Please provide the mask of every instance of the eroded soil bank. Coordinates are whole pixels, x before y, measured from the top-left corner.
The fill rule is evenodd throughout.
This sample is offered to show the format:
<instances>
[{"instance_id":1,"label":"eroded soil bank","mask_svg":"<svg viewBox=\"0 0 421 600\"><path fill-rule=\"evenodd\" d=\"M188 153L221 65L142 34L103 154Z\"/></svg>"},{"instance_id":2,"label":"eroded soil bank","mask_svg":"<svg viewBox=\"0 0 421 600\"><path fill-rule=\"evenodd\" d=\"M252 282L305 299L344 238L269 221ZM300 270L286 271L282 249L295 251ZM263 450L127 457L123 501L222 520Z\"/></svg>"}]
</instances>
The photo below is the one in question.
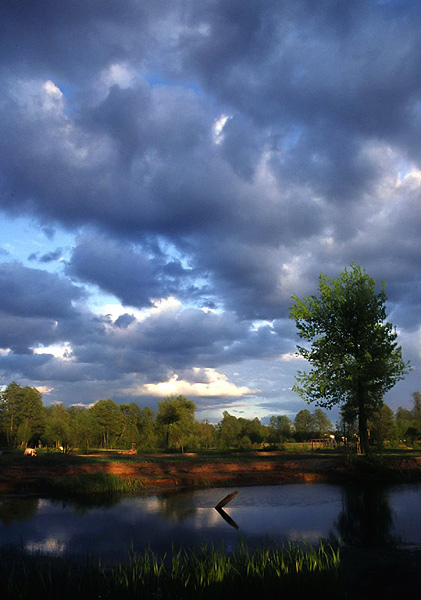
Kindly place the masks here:
<instances>
[{"instance_id":1,"label":"eroded soil bank","mask_svg":"<svg viewBox=\"0 0 421 600\"><path fill-rule=\"evenodd\" d=\"M404 480L421 480L421 457L391 457L367 460L361 457L348 461L341 456L325 457L299 456L287 460L280 455L267 455L206 459L190 456L173 458L169 456L159 456L149 457L144 460L139 456L121 458L117 455L108 454L106 461L102 458L95 463L96 456L86 457L79 463L72 457L64 457L59 465L46 463L42 457L28 458L18 464L0 465L0 493L42 493L50 489L63 477L88 474L105 473L117 475L124 480L139 480L143 488L153 490L167 488L242 485L270 485L299 482L342 482L372 478L395 481Z\"/></svg>"}]
</instances>

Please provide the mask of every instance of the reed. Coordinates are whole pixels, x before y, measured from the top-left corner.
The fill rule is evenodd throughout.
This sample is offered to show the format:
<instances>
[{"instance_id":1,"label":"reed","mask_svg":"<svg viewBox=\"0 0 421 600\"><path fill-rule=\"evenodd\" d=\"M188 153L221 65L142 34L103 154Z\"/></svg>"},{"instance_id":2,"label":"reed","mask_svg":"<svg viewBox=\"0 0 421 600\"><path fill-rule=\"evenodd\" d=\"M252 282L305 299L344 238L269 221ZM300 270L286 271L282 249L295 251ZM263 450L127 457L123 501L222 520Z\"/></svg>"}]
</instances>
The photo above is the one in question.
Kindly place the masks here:
<instances>
[{"instance_id":1,"label":"reed","mask_svg":"<svg viewBox=\"0 0 421 600\"><path fill-rule=\"evenodd\" d=\"M164 600L209 598L221 600L240 597L247 598L263 597L268 598L291 597L300 598L312 594L340 594L339 577L339 549L321 544L317 547L291 543L280 547L251 549L243 543L230 553L222 547L204 545L193 550L173 549L168 555L158 556L150 548L141 553L130 552L128 563L105 567L99 559L84 560L17 554L0 553L0 586L3 598L11 598L15 600L59 598L65 600L77 597L89 598L150 599L160 598Z\"/></svg>"},{"instance_id":2,"label":"reed","mask_svg":"<svg viewBox=\"0 0 421 600\"><path fill-rule=\"evenodd\" d=\"M64 476L52 484L50 491L56 493L70 497L78 497L90 495L135 493L144 489L144 485L140 479L122 479L117 475L109 473L95 473L91 474L85 474Z\"/></svg>"}]
</instances>

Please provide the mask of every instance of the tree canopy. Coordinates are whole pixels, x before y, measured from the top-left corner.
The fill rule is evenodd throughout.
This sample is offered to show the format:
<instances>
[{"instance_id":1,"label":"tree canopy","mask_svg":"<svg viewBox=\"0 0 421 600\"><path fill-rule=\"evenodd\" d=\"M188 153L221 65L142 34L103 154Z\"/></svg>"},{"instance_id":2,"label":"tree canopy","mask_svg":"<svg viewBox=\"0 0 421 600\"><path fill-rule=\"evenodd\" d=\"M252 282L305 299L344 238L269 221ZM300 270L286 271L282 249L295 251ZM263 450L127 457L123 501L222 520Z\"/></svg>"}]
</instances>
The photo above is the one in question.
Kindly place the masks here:
<instances>
[{"instance_id":1,"label":"tree canopy","mask_svg":"<svg viewBox=\"0 0 421 600\"><path fill-rule=\"evenodd\" d=\"M382 406L384 393L388 390L409 371L409 364L403 361L402 352L396 341L397 335L395 327L386 320L386 297L384 281L379 292L376 292L376 282L358 265L353 263L346 269L334 280L321 273L319 280L319 296L313 295L301 299L294 295L289 317L295 319L299 337L309 343L311 347L297 346L299 354L313 366L310 371L299 371L296 377L298 384L293 387L307 402L315 401L319 406L329 408L336 404L342 404L344 415L350 419L358 417L359 429L362 451L368 452L367 418Z\"/></svg>"}]
</instances>

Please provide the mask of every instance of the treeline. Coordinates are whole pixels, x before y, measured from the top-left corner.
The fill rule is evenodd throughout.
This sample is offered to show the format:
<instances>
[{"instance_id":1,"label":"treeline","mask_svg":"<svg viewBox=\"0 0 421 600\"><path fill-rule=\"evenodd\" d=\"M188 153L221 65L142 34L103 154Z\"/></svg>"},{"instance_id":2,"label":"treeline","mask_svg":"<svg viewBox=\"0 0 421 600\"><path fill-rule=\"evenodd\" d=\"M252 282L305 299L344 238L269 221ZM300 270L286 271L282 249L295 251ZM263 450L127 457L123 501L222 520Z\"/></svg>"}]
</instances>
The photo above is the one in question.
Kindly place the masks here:
<instances>
[{"instance_id":1,"label":"treeline","mask_svg":"<svg viewBox=\"0 0 421 600\"><path fill-rule=\"evenodd\" d=\"M313 437L322 437L332 432L335 428L321 409L316 409L312 415L308 410L300 411L293 422L284 415L271 417L269 425L263 425L258 418L252 419L238 418L225 411L222 420L216 425L195 420L195 403L183 396L169 397L160 401L156 412L147 407L142 409L135 403L119 405L110 399L99 400L89 409L75 406L69 407L60 404L44 407L42 400L42 395L36 388L20 386L13 381L0 395L0 446L14 448L42 445L47 448L61 448L65 453L75 448L84 453L93 448L137 449L141 451L169 450L240 449L259 448L263 445L278 445L288 441L304 441Z\"/></svg>"},{"instance_id":2,"label":"treeline","mask_svg":"<svg viewBox=\"0 0 421 600\"><path fill-rule=\"evenodd\" d=\"M322 409L316 409L311 413L306 409L301 410L293 421L284 415L272 416L268 425L263 425L258 418L252 419L236 417L225 410L222 420L216 425L195 420L195 403L183 396L169 397L159 402L156 412L147 407L142 409L135 403L119 405L110 399L99 400L90 409L76 406L68 407L60 404L44 407L42 400L42 395L36 388L20 386L12 381L0 395L0 446L12 448L41 446L66 452L77 449L81 452L88 452L93 448L137 449L144 452L162 450L193 451L211 449L221 450L278 447L287 442L304 442L314 438L324 438L334 433L338 441L344 436L352 438L356 425L342 421L334 427ZM385 440L406 440L412 444L421 437L421 393L415 392L413 410L399 408L396 414L386 405L375 415L370 424L372 443L381 443Z\"/></svg>"}]
</instances>

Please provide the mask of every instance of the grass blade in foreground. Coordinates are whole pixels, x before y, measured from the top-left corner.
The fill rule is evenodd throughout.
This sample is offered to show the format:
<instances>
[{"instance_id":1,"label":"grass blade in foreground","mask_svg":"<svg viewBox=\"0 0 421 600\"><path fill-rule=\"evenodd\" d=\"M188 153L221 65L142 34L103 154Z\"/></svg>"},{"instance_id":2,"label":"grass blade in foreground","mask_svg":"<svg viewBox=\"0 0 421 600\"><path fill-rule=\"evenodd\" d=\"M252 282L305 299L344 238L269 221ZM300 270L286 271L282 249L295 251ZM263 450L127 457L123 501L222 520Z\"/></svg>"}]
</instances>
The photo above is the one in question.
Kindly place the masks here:
<instances>
[{"instance_id":1,"label":"grass blade in foreground","mask_svg":"<svg viewBox=\"0 0 421 600\"><path fill-rule=\"evenodd\" d=\"M173 550L169 557L159 557L150 550L137 554L132 552L128 563L110 567L103 566L100 561L69 560L62 558L0 552L0 587L3 597L15 600L59 598L63 600L79 597L90 598L148 599L159 598L166 600L208 598L221 600L236 597L252 597L279 598L281 594L297 597L303 597L316 591L320 594L331 594L339 591L339 550L322 544L316 547L291 543L279 548L251 549L243 543L232 553L226 552L223 547L203 546L194 550Z\"/></svg>"}]
</instances>

